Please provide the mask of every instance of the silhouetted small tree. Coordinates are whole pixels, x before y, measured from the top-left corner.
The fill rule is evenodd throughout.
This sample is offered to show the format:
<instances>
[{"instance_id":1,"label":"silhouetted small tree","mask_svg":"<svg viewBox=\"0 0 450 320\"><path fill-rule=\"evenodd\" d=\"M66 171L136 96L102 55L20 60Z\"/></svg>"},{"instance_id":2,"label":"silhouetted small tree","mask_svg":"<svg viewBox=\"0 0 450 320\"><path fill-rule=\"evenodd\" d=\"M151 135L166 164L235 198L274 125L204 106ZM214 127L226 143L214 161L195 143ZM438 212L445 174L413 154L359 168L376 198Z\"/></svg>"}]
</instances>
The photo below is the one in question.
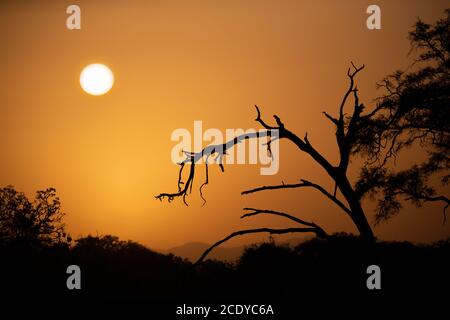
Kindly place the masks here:
<instances>
[{"instance_id":1,"label":"silhouetted small tree","mask_svg":"<svg viewBox=\"0 0 450 320\"><path fill-rule=\"evenodd\" d=\"M13 187L8 186L0 189L0 243L21 243L33 245L49 245L65 241L64 225L62 221L64 214L61 210L59 198L56 195L56 190L52 188L36 192L36 195L33 201L29 200L24 193L16 191Z\"/></svg>"}]
</instances>

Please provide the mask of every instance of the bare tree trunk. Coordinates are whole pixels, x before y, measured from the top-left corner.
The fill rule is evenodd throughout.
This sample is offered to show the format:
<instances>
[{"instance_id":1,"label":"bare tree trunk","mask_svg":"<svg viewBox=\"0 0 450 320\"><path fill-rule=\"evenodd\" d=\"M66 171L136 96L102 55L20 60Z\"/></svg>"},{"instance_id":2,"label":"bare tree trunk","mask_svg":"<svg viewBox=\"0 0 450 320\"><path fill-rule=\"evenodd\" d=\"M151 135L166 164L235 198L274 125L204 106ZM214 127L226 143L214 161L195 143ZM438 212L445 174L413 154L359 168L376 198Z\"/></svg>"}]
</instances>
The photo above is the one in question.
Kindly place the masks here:
<instances>
[{"instance_id":1,"label":"bare tree trunk","mask_svg":"<svg viewBox=\"0 0 450 320\"><path fill-rule=\"evenodd\" d=\"M352 220L359 232L362 238L371 242L375 240L375 236L366 216L361 204L360 200L356 193L352 187L345 173L338 174L332 177L336 182L342 194L346 200L348 204L350 211L348 214Z\"/></svg>"}]
</instances>

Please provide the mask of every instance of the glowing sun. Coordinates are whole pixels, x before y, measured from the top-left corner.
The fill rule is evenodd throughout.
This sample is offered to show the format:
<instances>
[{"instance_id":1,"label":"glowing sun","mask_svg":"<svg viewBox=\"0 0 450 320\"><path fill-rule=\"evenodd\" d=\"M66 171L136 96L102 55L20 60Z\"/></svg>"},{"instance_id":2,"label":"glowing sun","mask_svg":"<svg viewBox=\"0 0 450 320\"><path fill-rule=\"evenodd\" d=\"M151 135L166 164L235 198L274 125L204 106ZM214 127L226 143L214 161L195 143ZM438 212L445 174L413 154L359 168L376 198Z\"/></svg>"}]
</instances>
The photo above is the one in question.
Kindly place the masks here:
<instances>
[{"instance_id":1,"label":"glowing sun","mask_svg":"<svg viewBox=\"0 0 450 320\"><path fill-rule=\"evenodd\" d=\"M88 93L92 95L102 95L106 93L110 90L113 85L114 81L114 76L111 70L106 66L102 64L90 64L83 69L80 75L80 83L83 90Z\"/></svg>"}]
</instances>

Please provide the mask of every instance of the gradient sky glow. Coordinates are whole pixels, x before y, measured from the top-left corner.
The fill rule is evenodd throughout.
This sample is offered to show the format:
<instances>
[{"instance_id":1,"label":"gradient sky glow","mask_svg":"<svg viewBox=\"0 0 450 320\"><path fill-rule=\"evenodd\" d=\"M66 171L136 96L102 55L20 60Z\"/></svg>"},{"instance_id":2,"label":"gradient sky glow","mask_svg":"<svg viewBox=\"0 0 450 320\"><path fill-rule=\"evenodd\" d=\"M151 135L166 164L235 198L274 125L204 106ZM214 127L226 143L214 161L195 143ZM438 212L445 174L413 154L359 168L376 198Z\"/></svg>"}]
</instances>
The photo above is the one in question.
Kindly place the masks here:
<instances>
[{"instance_id":1,"label":"gradient sky glow","mask_svg":"<svg viewBox=\"0 0 450 320\"><path fill-rule=\"evenodd\" d=\"M281 167L277 176L259 176L259 165L226 166L224 175L216 166L210 169L210 184L204 188L208 202L204 207L196 189L188 199L190 206L186 207L179 198L170 204L154 200L154 194L176 190L178 167L171 162L170 153L175 143L170 141L171 132L178 128L193 129L193 120L202 120L205 128L257 128L253 105L258 104L267 121L276 112L290 130L302 136L307 130L310 141L333 162L337 159L333 128L323 116L322 111L335 114L347 84L346 71L351 61L367 66L357 79L362 101L368 106L380 93L374 85L387 74L410 65L408 32L418 16L430 24L441 16L449 1L375 1L382 9L382 30L369 31L365 24L368 1L91 1L2 1L0 5L0 61L2 73L0 80L0 186L11 185L31 196L37 190L52 186L56 188L66 213L66 224L73 237L90 234L113 234L156 248L166 248L191 241L212 242L237 229L262 226L285 227L291 224L277 217L255 217L247 221L239 219L243 207L256 207L285 211L322 225L328 232L355 231L350 219L314 190L275 191L247 196L239 195L242 190L265 184L293 183L304 177L332 188L332 183L315 164L286 141L281 143ZM442 207L428 205L420 209L405 206L400 215L373 230L379 238L389 240L433 241L450 236L449 224L442 226ZM96 97L83 92L79 84L80 70L92 63L103 63L110 67L115 76L113 89L105 95ZM81 30L66 30L66 6L77 3L81 8ZM249 243L257 236L233 240L229 245ZM371 222L373 204L365 203ZM359 163L355 160L352 172L354 177ZM417 158L399 161L399 167ZM202 182L199 175L196 187Z\"/></svg>"}]
</instances>

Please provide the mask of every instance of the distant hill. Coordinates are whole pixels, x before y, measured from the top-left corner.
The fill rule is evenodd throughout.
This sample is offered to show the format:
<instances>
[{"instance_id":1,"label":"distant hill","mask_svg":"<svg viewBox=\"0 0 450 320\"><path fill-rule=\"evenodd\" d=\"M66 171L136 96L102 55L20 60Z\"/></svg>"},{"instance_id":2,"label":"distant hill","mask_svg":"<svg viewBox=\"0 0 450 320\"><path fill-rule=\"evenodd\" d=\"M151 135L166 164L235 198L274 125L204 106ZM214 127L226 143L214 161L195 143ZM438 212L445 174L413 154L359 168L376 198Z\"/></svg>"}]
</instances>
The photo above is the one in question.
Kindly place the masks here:
<instances>
[{"instance_id":1,"label":"distant hill","mask_svg":"<svg viewBox=\"0 0 450 320\"><path fill-rule=\"evenodd\" d=\"M165 250L157 250L163 253L170 253L180 257L188 259L192 262L196 261L207 248L209 248L210 244L199 242L188 242L188 243ZM215 248L208 256L209 259L213 259L225 261L232 262L236 261L242 254L246 246L250 245L244 245L242 246L232 247L220 246ZM295 246L304 241L306 238L295 238L285 241L276 241L276 243L280 245L284 245L288 244L291 246Z\"/></svg>"}]
</instances>

